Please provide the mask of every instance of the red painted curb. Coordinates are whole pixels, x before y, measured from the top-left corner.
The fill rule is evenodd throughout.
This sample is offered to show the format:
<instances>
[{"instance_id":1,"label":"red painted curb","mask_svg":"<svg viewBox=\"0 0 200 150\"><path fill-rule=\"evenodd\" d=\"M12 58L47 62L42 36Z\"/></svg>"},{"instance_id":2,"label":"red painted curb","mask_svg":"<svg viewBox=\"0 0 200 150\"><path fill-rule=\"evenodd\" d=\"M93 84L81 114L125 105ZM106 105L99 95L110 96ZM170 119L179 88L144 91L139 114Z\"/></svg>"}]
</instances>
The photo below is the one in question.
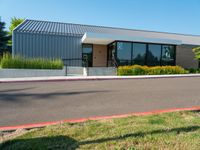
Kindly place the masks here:
<instances>
[{"instance_id":1,"label":"red painted curb","mask_svg":"<svg viewBox=\"0 0 200 150\"><path fill-rule=\"evenodd\" d=\"M184 76L186 75L178 76L163 76L159 77L155 75L156 76L146 77L138 77L138 79L135 75L135 78L122 78L124 77L120 78L121 77L117 78L101 78L97 77L96 79L96 77L92 78L73 78L69 79L71 78L61 79L43 79L27 80L20 80L8 81L10 80L4 81L0 81L0 83L19 83L34 82L55 82L70 81L86 81L101 80L136 80L141 79L139 80L146 79L155 79L170 78L183 78L188 77L186 78L192 77L192 78L196 77L200 77L200 75L190 76Z\"/></svg>"},{"instance_id":2,"label":"red painted curb","mask_svg":"<svg viewBox=\"0 0 200 150\"><path fill-rule=\"evenodd\" d=\"M146 112L131 113L127 114L122 114L107 116L99 116L86 118L74 119L69 119L60 121L50 122L45 122L33 124L28 124L16 126L4 126L0 127L0 131L6 131L20 129L25 128L23 129L28 129L40 127L44 127L50 125L54 125L64 123L75 123L84 122L90 120L110 119L117 118L122 118L130 116L142 116L156 114L172 112L183 111L191 111L200 110L200 106L194 106L196 107L180 108L175 108L163 110L157 110Z\"/></svg>"}]
</instances>

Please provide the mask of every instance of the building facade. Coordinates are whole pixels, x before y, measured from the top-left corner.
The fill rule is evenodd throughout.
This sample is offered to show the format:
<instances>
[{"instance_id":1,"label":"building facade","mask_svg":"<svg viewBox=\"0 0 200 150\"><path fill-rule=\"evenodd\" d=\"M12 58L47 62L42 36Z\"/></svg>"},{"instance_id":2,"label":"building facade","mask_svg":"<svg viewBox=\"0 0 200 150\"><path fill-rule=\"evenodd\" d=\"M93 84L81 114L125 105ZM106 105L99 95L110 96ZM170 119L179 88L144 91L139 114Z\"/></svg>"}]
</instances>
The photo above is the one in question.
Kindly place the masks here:
<instances>
[{"instance_id":1,"label":"building facade","mask_svg":"<svg viewBox=\"0 0 200 150\"><path fill-rule=\"evenodd\" d=\"M171 33L137 30L118 28L98 26L65 23L31 20L26 20L13 30L13 47L12 52L13 56L18 55L30 58L47 58L54 59L58 58L62 59L65 65L70 66L108 67L112 66L131 65L135 64L152 66L163 65L178 65L187 68L198 68L199 63L194 58L193 48L200 45L200 36L188 35Z\"/></svg>"}]
</instances>

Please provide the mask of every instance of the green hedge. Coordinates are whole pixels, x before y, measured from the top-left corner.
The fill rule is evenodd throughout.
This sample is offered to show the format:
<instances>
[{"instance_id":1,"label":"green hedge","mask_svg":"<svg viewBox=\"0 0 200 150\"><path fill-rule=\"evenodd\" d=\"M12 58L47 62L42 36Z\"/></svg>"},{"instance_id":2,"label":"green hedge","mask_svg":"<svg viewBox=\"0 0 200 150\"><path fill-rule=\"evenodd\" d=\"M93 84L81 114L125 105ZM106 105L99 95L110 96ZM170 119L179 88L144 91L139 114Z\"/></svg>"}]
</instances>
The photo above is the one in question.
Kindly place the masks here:
<instances>
[{"instance_id":1,"label":"green hedge","mask_svg":"<svg viewBox=\"0 0 200 150\"><path fill-rule=\"evenodd\" d=\"M4 54L2 58L1 59L1 63L0 61L1 68L10 68L27 69L62 69L63 67L63 63L60 59L52 60L40 58L26 58L19 56L17 56L13 58L9 55L11 54Z\"/></svg>"},{"instance_id":2,"label":"green hedge","mask_svg":"<svg viewBox=\"0 0 200 150\"><path fill-rule=\"evenodd\" d=\"M134 66L122 66L118 67L117 73L119 73L117 74L121 76L124 75L126 76L131 75L156 75L173 74L185 74L190 72L188 71L183 68L179 66L158 66L152 67L136 65L132 65Z\"/></svg>"},{"instance_id":3,"label":"green hedge","mask_svg":"<svg viewBox=\"0 0 200 150\"><path fill-rule=\"evenodd\" d=\"M187 69L189 73L195 73L193 74L197 73L200 73L200 67L199 69L189 68L191 69Z\"/></svg>"}]
</instances>

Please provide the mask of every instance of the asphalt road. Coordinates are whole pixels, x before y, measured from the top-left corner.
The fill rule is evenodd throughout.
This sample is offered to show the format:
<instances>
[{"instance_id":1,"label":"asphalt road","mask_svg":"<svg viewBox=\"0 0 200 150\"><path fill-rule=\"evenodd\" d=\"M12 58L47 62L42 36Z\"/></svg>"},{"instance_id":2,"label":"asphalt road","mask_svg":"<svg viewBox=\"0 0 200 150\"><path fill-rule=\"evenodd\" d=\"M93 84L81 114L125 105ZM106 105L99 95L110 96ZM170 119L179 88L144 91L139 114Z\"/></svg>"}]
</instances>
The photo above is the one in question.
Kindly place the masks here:
<instances>
[{"instance_id":1,"label":"asphalt road","mask_svg":"<svg viewBox=\"0 0 200 150\"><path fill-rule=\"evenodd\" d=\"M57 121L65 119L75 119L95 116L110 115L130 113L173 108L200 106L200 77L186 77L182 78L174 78L152 79L138 79L116 80L85 81L75 81L53 82L36 82L14 83L0 83L0 126L4 126L28 124L53 121Z\"/></svg>"}]
</instances>

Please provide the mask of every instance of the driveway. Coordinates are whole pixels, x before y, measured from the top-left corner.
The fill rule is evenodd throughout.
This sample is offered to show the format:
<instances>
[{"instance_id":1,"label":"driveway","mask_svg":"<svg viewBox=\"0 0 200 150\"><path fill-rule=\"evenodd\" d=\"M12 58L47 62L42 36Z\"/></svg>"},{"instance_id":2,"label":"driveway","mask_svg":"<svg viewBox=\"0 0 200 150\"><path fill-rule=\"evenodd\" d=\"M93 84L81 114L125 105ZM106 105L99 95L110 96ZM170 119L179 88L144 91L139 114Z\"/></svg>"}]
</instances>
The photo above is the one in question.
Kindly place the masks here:
<instances>
[{"instance_id":1,"label":"driveway","mask_svg":"<svg viewBox=\"0 0 200 150\"><path fill-rule=\"evenodd\" d=\"M13 83L0 83L0 126L4 126L28 124L43 122L56 121L67 119L71 119L84 118L96 116L123 114L127 113L140 112L173 108L178 108L200 106L200 77L185 77L181 78L143 79L112 80L81 81L44 82L35 82Z\"/></svg>"}]
</instances>

